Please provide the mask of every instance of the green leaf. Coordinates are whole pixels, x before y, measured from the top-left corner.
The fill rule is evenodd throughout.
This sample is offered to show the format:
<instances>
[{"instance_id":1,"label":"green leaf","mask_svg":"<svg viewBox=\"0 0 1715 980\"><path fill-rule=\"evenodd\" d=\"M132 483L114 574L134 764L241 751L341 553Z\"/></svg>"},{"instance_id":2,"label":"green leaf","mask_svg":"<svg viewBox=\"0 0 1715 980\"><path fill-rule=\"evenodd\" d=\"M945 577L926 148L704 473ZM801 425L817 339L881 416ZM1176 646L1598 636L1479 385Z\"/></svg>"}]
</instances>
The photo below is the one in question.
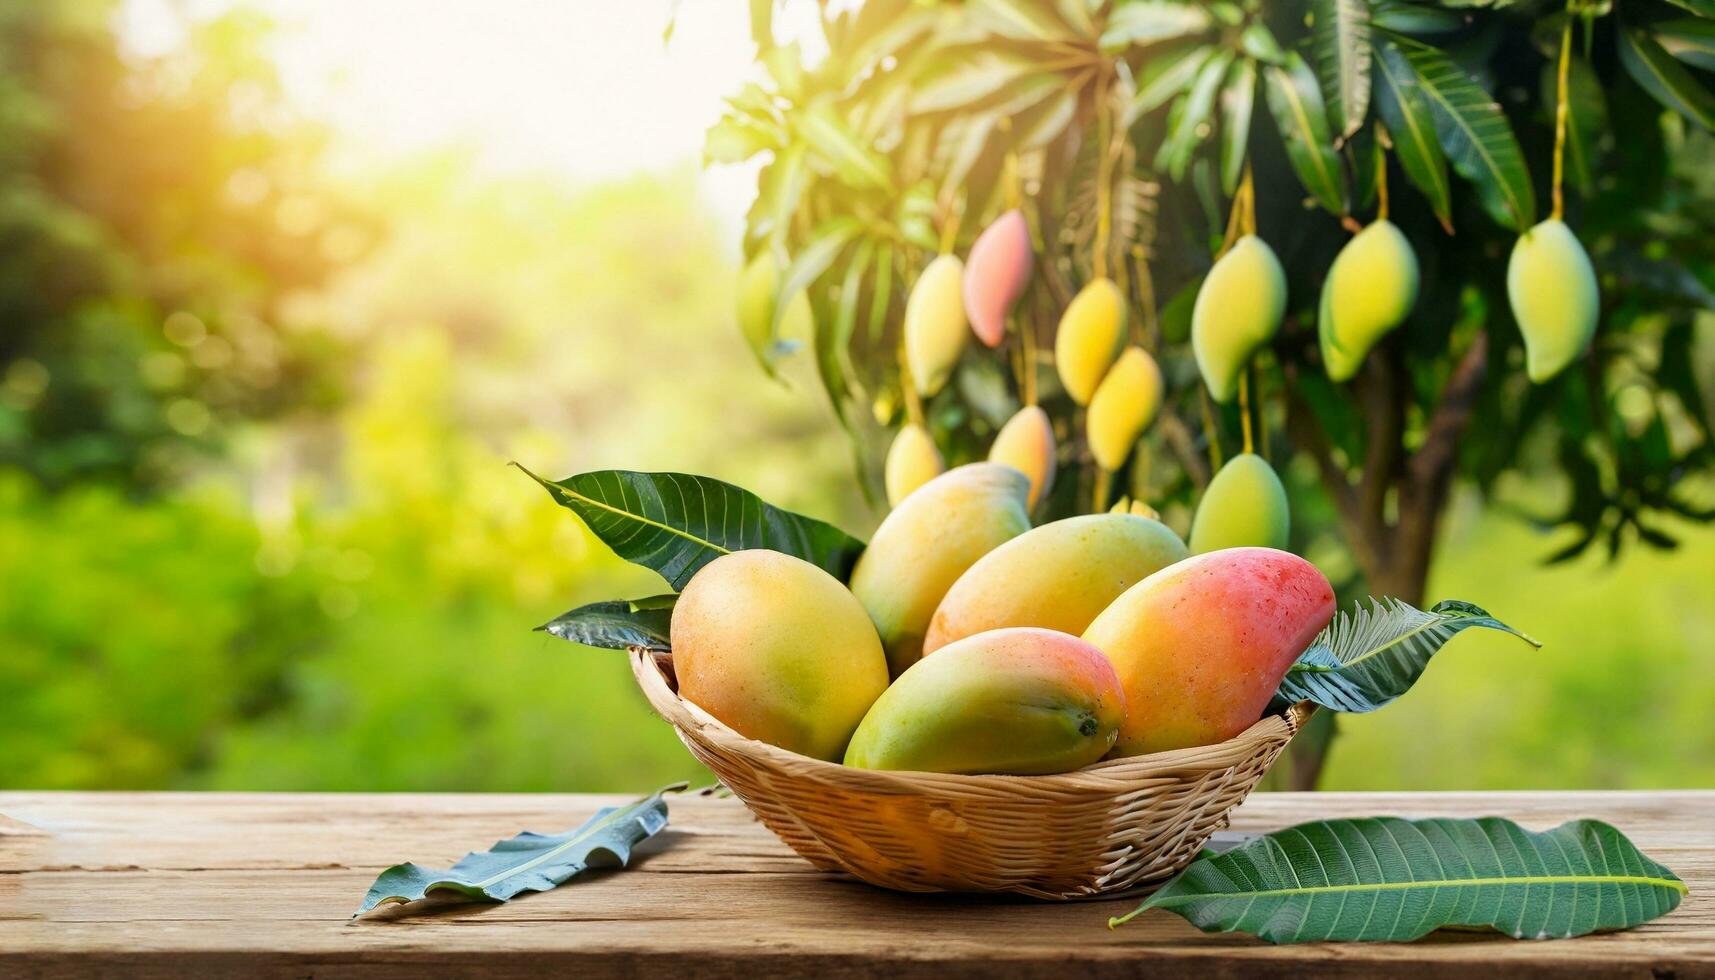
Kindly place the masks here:
<instances>
[{"instance_id":1,"label":"green leaf","mask_svg":"<svg viewBox=\"0 0 1715 980\"><path fill-rule=\"evenodd\" d=\"M661 651L670 650L669 627L672 607L677 598L676 593L639 599L596 602L575 608L536 628L568 641L605 649L625 649L637 647Z\"/></svg>"},{"instance_id":2,"label":"green leaf","mask_svg":"<svg viewBox=\"0 0 1715 980\"><path fill-rule=\"evenodd\" d=\"M728 164L741 162L761 152L778 148L777 135L764 128L734 114L727 114L708 130L705 136L703 156L705 163L719 163Z\"/></svg>"},{"instance_id":3,"label":"green leaf","mask_svg":"<svg viewBox=\"0 0 1715 980\"><path fill-rule=\"evenodd\" d=\"M759 176L758 197L752 213L763 220L751 222L754 229L777 244L784 241L802 197L809 177L806 159L808 148L803 142L795 142L776 155L774 161L765 167Z\"/></svg>"},{"instance_id":4,"label":"green leaf","mask_svg":"<svg viewBox=\"0 0 1715 980\"><path fill-rule=\"evenodd\" d=\"M1701 69L1715 70L1715 22L1693 18L1684 18L1652 24L1651 29L1657 42L1672 56L1685 63Z\"/></svg>"},{"instance_id":5,"label":"green leaf","mask_svg":"<svg viewBox=\"0 0 1715 980\"><path fill-rule=\"evenodd\" d=\"M803 110L797 118L798 129L806 142L831 165L842 181L856 188L890 189L892 184L891 167L887 158L857 140L829 103L821 102Z\"/></svg>"},{"instance_id":6,"label":"green leaf","mask_svg":"<svg viewBox=\"0 0 1715 980\"><path fill-rule=\"evenodd\" d=\"M1075 40L1075 36L1066 24L1048 11L1044 5L1033 0L971 0L966 7L972 17L997 36L1028 41L1042 42Z\"/></svg>"},{"instance_id":7,"label":"green leaf","mask_svg":"<svg viewBox=\"0 0 1715 980\"><path fill-rule=\"evenodd\" d=\"M800 292L806 289L827 271L844 248L862 229L861 221L852 217L839 217L826 220L814 230L809 241L793 258L781 280L774 307L773 334L778 335L791 306L790 301Z\"/></svg>"},{"instance_id":8,"label":"green leaf","mask_svg":"<svg viewBox=\"0 0 1715 980\"><path fill-rule=\"evenodd\" d=\"M1214 48L1199 44L1188 46L1176 53L1165 52L1147 59L1138 76L1137 91L1130 103L1125 118L1125 125L1129 126L1142 116L1158 108L1189 89L1202 67L1213 55Z\"/></svg>"},{"instance_id":9,"label":"green leaf","mask_svg":"<svg viewBox=\"0 0 1715 980\"><path fill-rule=\"evenodd\" d=\"M1709 18L1715 18L1715 0L1667 0L1672 4L1702 17Z\"/></svg>"},{"instance_id":10,"label":"green leaf","mask_svg":"<svg viewBox=\"0 0 1715 980\"><path fill-rule=\"evenodd\" d=\"M1376 28L1406 34L1441 34L1458 30L1466 25L1468 18L1449 10L1438 9L1425 4L1409 2L1383 3L1373 8L1371 14L1371 25Z\"/></svg>"},{"instance_id":11,"label":"green leaf","mask_svg":"<svg viewBox=\"0 0 1715 980\"><path fill-rule=\"evenodd\" d=\"M1200 70L1190 90L1171 114L1168 133L1158 152L1156 165L1169 173L1174 180L1181 180L1196 148L1207 135L1216 94L1229 66L1234 61L1234 53L1223 50L1207 61Z\"/></svg>"},{"instance_id":12,"label":"green leaf","mask_svg":"<svg viewBox=\"0 0 1715 980\"><path fill-rule=\"evenodd\" d=\"M1621 61L1633 78L1660 103L1704 127L1715 129L1715 96L1700 84L1690 71L1678 62L1653 38L1641 29L1622 27L1617 33Z\"/></svg>"},{"instance_id":13,"label":"green leaf","mask_svg":"<svg viewBox=\"0 0 1715 980\"><path fill-rule=\"evenodd\" d=\"M1492 97L1463 70L1438 49L1399 37L1397 43L1418 76L1420 89L1434 116L1440 143L1457 171L1474 185L1485 209L1500 225L1522 233L1536 223L1534 191L1525 161L1507 118Z\"/></svg>"},{"instance_id":14,"label":"green leaf","mask_svg":"<svg viewBox=\"0 0 1715 980\"><path fill-rule=\"evenodd\" d=\"M1426 613L1394 598L1373 599L1370 609L1357 604L1350 613L1341 611L1288 670L1275 695L1277 705L1308 701L1340 712L1359 713L1376 710L1406 693L1420 677L1434 655L1456 635L1477 626L1509 633L1538 648L1540 643L1469 603L1443 600Z\"/></svg>"},{"instance_id":15,"label":"green leaf","mask_svg":"<svg viewBox=\"0 0 1715 980\"><path fill-rule=\"evenodd\" d=\"M1325 106L1315 75L1299 54L1292 52L1283 65L1264 67L1267 101L1283 139L1289 160L1306 190L1325 208L1335 214L1345 213L1338 160L1329 133Z\"/></svg>"},{"instance_id":16,"label":"green leaf","mask_svg":"<svg viewBox=\"0 0 1715 980\"><path fill-rule=\"evenodd\" d=\"M1674 910L1688 891L1684 883L1667 868L1643 855L1621 832L1598 820L1575 820L1538 834L1502 818L1411 820L1383 817L1316 821L1274 832L1222 854L1200 857L1129 915L1109 921L1112 927L1154 907L1173 911L1206 932L1246 932L1275 943L1327 941L1411 941L1446 927L1491 929L1519 938L1562 938L1636 926Z\"/></svg>"},{"instance_id":17,"label":"green leaf","mask_svg":"<svg viewBox=\"0 0 1715 980\"><path fill-rule=\"evenodd\" d=\"M1311 48L1332 123L1336 147L1355 133L1364 124L1370 99L1372 50L1370 40L1369 0L1311 0L1312 25Z\"/></svg>"},{"instance_id":18,"label":"green leaf","mask_svg":"<svg viewBox=\"0 0 1715 980\"><path fill-rule=\"evenodd\" d=\"M1160 0L1135 0L1116 4L1100 37L1100 46L1105 52L1114 53L1132 46L1148 45L1202 33L1210 28L1212 23L1209 11L1203 5Z\"/></svg>"},{"instance_id":19,"label":"green leaf","mask_svg":"<svg viewBox=\"0 0 1715 980\"><path fill-rule=\"evenodd\" d=\"M771 506L749 491L706 477L682 474L608 470L589 472L550 482L519 466L521 470L544 487L558 503L575 512L597 537L624 559L659 572L675 590L681 590L699 568L723 554L750 549L769 549L797 557L819 566L844 583L864 544L832 525Z\"/></svg>"},{"instance_id":20,"label":"green leaf","mask_svg":"<svg viewBox=\"0 0 1715 980\"><path fill-rule=\"evenodd\" d=\"M1236 189L1247 158L1248 139L1255 99L1257 72L1256 63L1246 57L1235 62L1220 95L1222 122L1222 139L1220 157L1223 190L1230 196Z\"/></svg>"},{"instance_id":21,"label":"green leaf","mask_svg":"<svg viewBox=\"0 0 1715 980\"><path fill-rule=\"evenodd\" d=\"M1415 70L1394 45L1384 42L1376 50L1375 74L1379 82L1376 92L1377 107L1392 140L1395 154L1406 176L1430 203L1433 212L1451 234L1451 189L1446 160L1438 140L1434 118L1421 92Z\"/></svg>"},{"instance_id":22,"label":"green leaf","mask_svg":"<svg viewBox=\"0 0 1715 980\"><path fill-rule=\"evenodd\" d=\"M940 112L964 108L1003 96L1008 87L1024 79L1041 74L1037 62L994 51L976 51L965 57L950 61L946 67L914 85L910 105L913 114Z\"/></svg>"},{"instance_id":23,"label":"green leaf","mask_svg":"<svg viewBox=\"0 0 1715 980\"><path fill-rule=\"evenodd\" d=\"M634 846L656 834L667 825L668 813L663 793L683 790L686 784L678 783L625 806L604 808L575 830L551 836L527 831L495 843L489 851L469 853L449 869L428 868L412 863L398 864L382 872L368 892L354 918L381 905L418 901L432 891L452 892L474 901L505 902L522 893L549 891L591 866L626 866Z\"/></svg>"}]
</instances>

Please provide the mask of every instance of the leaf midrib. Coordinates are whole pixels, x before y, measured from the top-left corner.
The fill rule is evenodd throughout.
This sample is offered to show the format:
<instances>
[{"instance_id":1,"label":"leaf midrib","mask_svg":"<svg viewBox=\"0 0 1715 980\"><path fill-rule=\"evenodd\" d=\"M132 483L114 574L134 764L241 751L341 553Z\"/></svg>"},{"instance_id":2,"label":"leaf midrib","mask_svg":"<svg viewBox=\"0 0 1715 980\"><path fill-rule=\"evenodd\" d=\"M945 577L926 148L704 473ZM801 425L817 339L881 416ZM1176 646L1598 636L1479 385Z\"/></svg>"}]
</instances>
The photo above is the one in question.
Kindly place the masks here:
<instances>
[{"instance_id":1,"label":"leaf midrib","mask_svg":"<svg viewBox=\"0 0 1715 980\"><path fill-rule=\"evenodd\" d=\"M1290 73L1278 67L1271 67L1270 71L1277 75L1284 83L1280 89L1287 99L1295 120L1298 124L1313 164L1317 172L1325 181L1333 182L1333 177L1326 167L1326 161L1317 150L1319 146L1312 133L1309 114L1304 108L1301 96Z\"/></svg>"},{"instance_id":2,"label":"leaf midrib","mask_svg":"<svg viewBox=\"0 0 1715 980\"><path fill-rule=\"evenodd\" d=\"M1472 147L1497 179L1497 183L1508 201L1508 207L1523 231L1526 220L1521 201L1513 191L1502 170L1478 137L1475 130L1467 124L1464 118L1442 94L1439 87L1419 73L1420 87L1428 97L1440 104L1456 126L1463 132ZM1446 67L1455 72L1460 70L1450 62L1446 62Z\"/></svg>"},{"instance_id":3,"label":"leaf midrib","mask_svg":"<svg viewBox=\"0 0 1715 980\"><path fill-rule=\"evenodd\" d=\"M1376 57L1374 62L1400 106L1401 116L1406 123L1414 142L1424 147L1440 145L1428 139L1420 130L1417 118L1410 112L1406 104L1406 93L1389 69L1386 57ZM1451 192L1450 181L1442 164L1442 168L1429 167L1429 172L1438 193L1444 196L1450 196ZM1428 150L1421 151L1427 159Z\"/></svg>"},{"instance_id":4,"label":"leaf midrib","mask_svg":"<svg viewBox=\"0 0 1715 980\"><path fill-rule=\"evenodd\" d=\"M1187 893L1152 897L1146 905L1152 908L1165 908L1203 900L1249 899L1342 892L1379 892L1424 888L1489 887L1540 884L1636 884L1669 889L1683 895L1688 894L1688 886L1681 880L1646 876L1624 875L1591 875L1587 876L1535 876L1363 883L1225 892Z\"/></svg>"},{"instance_id":5,"label":"leaf midrib","mask_svg":"<svg viewBox=\"0 0 1715 980\"><path fill-rule=\"evenodd\" d=\"M1437 617L1410 630L1349 660L1342 661L1336 666L1328 666L1294 663L1291 669L1303 672L1328 672L1344 669L1362 663L1403 642L1430 629L1451 624L1458 621L1445 617ZM1338 653L1333 655L1338 659Z\"/></svg>"},{"instance_id":6,"label":"leaf midrib","mask_svg":"<svg viewBox=\"0 0 1715 980\"><path fill-rule=\"evenodd\" d=\"M731 554L730 550L690 533L631 511L625 510L587 496L558 483L553 483L556 489L570 497L595 508L665 531L723 554Z\"/></svg>"}]
</instances>

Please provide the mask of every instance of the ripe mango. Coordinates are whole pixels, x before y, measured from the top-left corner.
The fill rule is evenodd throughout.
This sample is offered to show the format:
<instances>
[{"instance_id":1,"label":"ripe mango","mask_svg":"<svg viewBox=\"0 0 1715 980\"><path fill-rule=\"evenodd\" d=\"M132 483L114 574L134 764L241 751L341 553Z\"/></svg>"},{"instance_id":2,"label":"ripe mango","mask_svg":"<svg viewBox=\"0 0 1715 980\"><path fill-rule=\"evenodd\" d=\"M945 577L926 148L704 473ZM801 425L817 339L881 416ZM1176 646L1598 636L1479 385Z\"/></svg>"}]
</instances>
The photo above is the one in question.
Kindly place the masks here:
<instances>
[{"instance_id":1,"label":"ripe mango","mask_svg":"<svg viewBox=\"0 0 1715 980\"><path fill-rule=\"evenodd\" d=\"M991 348L998 346L1004 337L1006 316L1027 286L1033 267L1033 256L1028 225L1022 211L1013 208L1000 216L976 239L969 254L963 283L965 308L973 331L982 343Z\"/></svg>"},{"instance_id":2,"label":"ripe mango","mask_svg":"<svg viewBox=\"0 0 1715 980\"><path fill-rule=\"evenodd\" d=\"M896 507L910 493L942 472L944 467L940 454L927 430L920 425L912 423L904 426L894 438L886 458L884 468L884 482L889 505Z\"/></svg>"},{"instance_id":3,"label":"ripe mango","mask_svg":"<svg viewBox=\"0 0 1715 980\"><path fill-rule=\"evenodd\" d=\"M681 695L743 735L815 758L838 761L860 720L889 683L885 655L874 626L860 604L833 576L809 562L774 551L746 550L723 555L701 568L682 590L669 620L673 662Z\"/></svg>"},{"instance_id":4,"label":"ripe mango","mask_svg":"<svg viewBox=\"0 0 1715 980\"><path fill-rule=\"evenodd\" d=\"M1419 285L1419 265L1409 242L1395 225L1381 218L1360 231L1338 254L1325 280L1320 303L1319 326L1320 347L1328 376L1339 383L1354 377L1370 349L1380 338L1403 322L1415 303Z\"/></svg>"},{"instance_id":5,"label":"ripe mango","mask_svg":"<svg viewBox=\"0 0 1715 980\"><path fill-rule=\"evenodd\" d=\"M775 325L776 293L779 287L779 267L772 254L766 249L754 256L741 272L738 284L737 314L741 333L765 370L773 374L775 361L790 349L782 338L807 338L813 334L813 320L808 298L802 290L793 295L777 330Z\"/></svg>"},{"instance_id":6,"label":"ripe mango","mask_svg":"<svg viewBox=\"0 0 1715 980\"><path fill-rule=\"evenodd\" d=\"M979 559L952 585L933 614L924 643L925 655L968 636L1003 627L1042 627L1076 635L1082 633L1103 609L1133 584L1188 555L1186 546L1171 529L1155 520L1127 513L1107 513L1070 517L1042 525L1011 539Z\"/></svg>"},{"instance_id":7,"label":"ripe mango","mask_svg":"<svg viewBox=\"0 0 1715 980\"><path fill-rule=\"evenodd\" d=\"M988 458L990 462L1008 465L1024 473L1031 480L1027 508L1032 509L1053 484L1057 467L1055 436L1048 415L1039 406L1024 406L998 432L990 448Z\"/></svg>"},{"instance_id":8,"label":"ripe mango","mask_svg":"<svg viewBox=\"0 0 1715 980\"><path fill-rule=\"evenodd\" d=\"M1112 659L1124 689L1129 712L1113 754L1126 756L1219 742L1239 734L1261 717L1286 670L1331 618L1335 603L1332 586L1312 564L1294 555L1269 548L1236 548L1198 555L1161 570L1129 589L1095 619L1082 636Z\"/></svg>"},{"instance_id":9,"label":"ripe mango","mask_svg":"<svg viewBox=\"0 0 1715 980\"><path fill-rule=\"evenodd\" d=\"M1162 403L1163 383L1161 372L1153 357L1141 347L1133 346L1126 349L1098 386L1090 402L1087 419L1088 444L1099 466L1111 472L1119 470L1143 432L1154 419Z\"/></svg>"},{"instance_id":10,"label":"ripe mango","mask_svg":"<svg viewBox=\"0 0 1715 980\"><path fill-rule=\"evenodd\" d=\"M879 633L892 674L896 677L920 658L931 616L952 584L983 555L1030 528L1026 504L1030 483L1023 473L1008 466L987 462L962 465L934 478L904 499L883 521L853 569L850 589L868 612Z\"/></svg>"},{"instance_id":11,"label":"ripe mango","mask_svg":"<svg viewBox=\"0 0 1715 980\"><path fill-rule=\"evenodd\" d=\"M905 308L903 328L907 359L913 384L921 397L931 397L943 387L962 354L968 336L965 310L962 295L963 263L954 255L940 255L928 264L912 289Z\"/></svg>"},{"instance_id":12,"label":"ripe mango","mask_svg":"<svg viewBox=\"0 0 1715 980\"><path fill-rule=\"evenodd\" d=\"M860 724L845 755L845 764L859 768L957 773L1045 774L1072 771L1099 760L1112 746L1126 713L1116 670L1101 651L1074 636L1043 629L1015 628L992 631L963 639L914 664L883 693Z\"/></svg>"},{"instance_id":13,"label":"ripe mango","mask_svg":"<svg viewBox=\"0 0 1715 980\"><path fill-rule=\"evenodd\" d=\"M1585 350L1594 336L1599 312L1598 282L1589 256L1572 231L1558 218L1539 223L1519 238L1510 256L1507 279L1509 302L1526 344L1528 378L1539 384L1554 376Z\"/></svg>"},{"instance_id":14,"label":"ripe mango","mask_svg":"<svg viewBox=\"0 0 1715 980\"><path fill-rule=\"evenodd\" d=\"M1220 402L1230 401L1237 392L1239 379L1255 352L1274 336L1283 318L1287 296L1286 275L1273 249L1253 234L1241 237L1214 265L1199 290L1193 307L1192 330L1193 349L1199 369L1213 397Z\"/></svg>"},{"instance_id":15,"label":"ripe mango","mask_svg":"<svg viewBox=\"0 0 1715 980\"><path fill-rule=\"evenodd\" d=\"M1060 321L1055 342L1056 367L1063 386L1072 399L1079 405L1087 405L1123 346L1125 335L1126 306L1124 296L1112 279L1098 278L1087 284L1069 304Z\"/></svg>"},{"instance_id":16,"label":"ripe mango","mask_svg":"<svg viewBox=\"0 0 1715 980\"><path fill-rule=\"evenodd\" d=\"M1253 453L1240 453L1227 461L1205 489L1194 516L1189 539L1192 554L1201 554L1227 548L1253 546L1284 549L1289 541L1290 513L1286 493L1280 479L1265 460Z\"/></svg>"}]
</instances>

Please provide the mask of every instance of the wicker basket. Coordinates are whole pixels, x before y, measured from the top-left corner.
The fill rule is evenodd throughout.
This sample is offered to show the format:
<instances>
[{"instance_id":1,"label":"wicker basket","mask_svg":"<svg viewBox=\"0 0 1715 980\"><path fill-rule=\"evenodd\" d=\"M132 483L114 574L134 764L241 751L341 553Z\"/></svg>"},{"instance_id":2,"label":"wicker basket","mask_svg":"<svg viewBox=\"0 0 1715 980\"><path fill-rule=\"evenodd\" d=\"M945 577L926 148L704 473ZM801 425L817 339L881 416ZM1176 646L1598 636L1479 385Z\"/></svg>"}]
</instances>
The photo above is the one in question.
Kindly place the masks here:
<instances>
[{"instance_id":1,"label":"wicker basket","mask_svg":"<svg viewBox=\"0 0 1715 980\"><path fill-rule=\"evenodd\" d=\"M1077 899L1112 894L1163 880L1182 868L1231 814L1282 751L1313 708L1302 703L1283 715L1266 717L1236 737L1222 743L1097 763L1074 772L1047 776L961 775L863 770L814 759L740 735L676 693L670 657L634 648L630 653L634 674L655 711L674 726L686 747L790 847L821 870L843 870L873 885L910 892L952 891L1009 892L1047 899Z\"/></svg>"}]
</instances>

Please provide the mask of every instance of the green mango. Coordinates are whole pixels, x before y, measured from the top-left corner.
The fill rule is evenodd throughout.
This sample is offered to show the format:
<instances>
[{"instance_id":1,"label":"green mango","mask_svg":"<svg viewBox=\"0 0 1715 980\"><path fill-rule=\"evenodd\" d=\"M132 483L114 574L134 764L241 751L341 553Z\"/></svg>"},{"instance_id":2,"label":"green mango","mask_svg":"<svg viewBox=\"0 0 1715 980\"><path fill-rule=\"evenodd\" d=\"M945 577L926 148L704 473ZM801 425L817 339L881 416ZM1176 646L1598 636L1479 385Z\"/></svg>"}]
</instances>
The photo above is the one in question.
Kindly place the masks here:
<instances>
[{"instance_id":1,"label":"green mango","mask_svg":"<svg viewBox=\"0 0 1715 980\"><path fill-rule=\"evenodd\" d=\"M1192 343L1199 370L1213 397L1220 402L1230 401L1237 393L1239 380L1253 355L1276 334L1284 314L1287 296L1286 274L1272 248L1255 235L1245 235L1216 262L1197 293L1192 316Z\"/></svg>"},{"instance_id":2,"label":"green mango","mask_svg":"<svg viewBox=\"0 0 1715 980\"><path fill-rule=\"evenodd\" d=\"M1320 346L1327 374L1338 383L1355 376L1370 348L1408 316L1417 298L1420 276L1416 256L1405 236L1390 222L1381 218L1362 230L1341 251L1327 274L1321 297L1319 319Z\"/></svg>"},{"instance_id":3,"label":"green mango","mask_svg":"<svg viewBox=\"0 0 1715 980\"><path fill-rule=\"evenodd\" d=\"M1265 460L1253 453L1241 453L1227 461L1206 488L1195 513L1188 543L1194 555L1227 548L1251 546L1285 549L1289 541L1290 515L1287 497L1279 477Z\"/></svg>"},{"instance_id":4,"label":"green mango","mask_svg":"<svg viewBox=\"0 0 1715 980\"><path fill-rule=\"evenodd\" d=\"M1508 298L1526 345L1528 377L1538 384L1556 375L1587 348L1595 334L1599 311L1599 287L1589 256L1572 231L1559 219L1548 219L1521 235L1512 251L1507 274Z\"/></svg>"}]
</instances>

